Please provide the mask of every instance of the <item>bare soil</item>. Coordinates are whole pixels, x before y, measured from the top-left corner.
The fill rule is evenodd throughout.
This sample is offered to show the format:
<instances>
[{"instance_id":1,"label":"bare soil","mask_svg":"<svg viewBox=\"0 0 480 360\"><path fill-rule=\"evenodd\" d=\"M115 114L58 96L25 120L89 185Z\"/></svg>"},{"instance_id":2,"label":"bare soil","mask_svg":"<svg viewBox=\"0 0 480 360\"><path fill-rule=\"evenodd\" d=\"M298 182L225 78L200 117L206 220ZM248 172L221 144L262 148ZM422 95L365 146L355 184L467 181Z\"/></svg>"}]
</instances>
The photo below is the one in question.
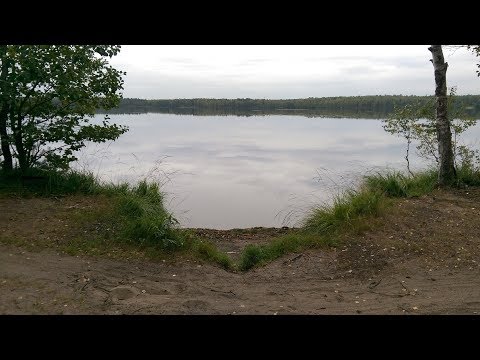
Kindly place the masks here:
<instances>
[{"instance_id":1,"label":"bare soil","mask_svg":"<svg viewBox=\"0 0 480 360\"><path fill-rule=\"evenodd\" d=\"M338 248L307 251L286 256L267 265L244 273L232 272L192 259L161 260L151 261L137 257L116 257L109 253L94 256L65 254L58 245L80 232L68 219L71 212L93 208L101 202L92 197L67 197L58 199L32 198L0 198L0 314L302 314L480 314L480 189L462 190L438 190L426 197L396 201L384 216L372 222L373 229L345 237ZM267 242L273 237L293 230L256 228L245 230L227 230L195 229L197 233L211 240L235 258L246 244ZM85 236L90 232L101 231L92 224Z\"/></svg>"}]
</instances>

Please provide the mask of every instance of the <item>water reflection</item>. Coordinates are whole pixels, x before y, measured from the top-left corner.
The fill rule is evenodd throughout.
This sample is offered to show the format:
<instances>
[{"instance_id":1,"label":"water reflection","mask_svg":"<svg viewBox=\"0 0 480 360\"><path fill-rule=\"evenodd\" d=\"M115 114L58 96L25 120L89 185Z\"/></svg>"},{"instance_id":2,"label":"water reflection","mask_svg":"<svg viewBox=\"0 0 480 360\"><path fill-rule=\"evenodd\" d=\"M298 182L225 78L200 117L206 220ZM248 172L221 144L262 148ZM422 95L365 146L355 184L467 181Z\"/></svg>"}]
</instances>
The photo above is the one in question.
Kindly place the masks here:
<instances>
[{"instance_id":1,"label":"water reflection","mask_svg":"<svg viewBox=\"0 0 480 360\"><path fill-rule=\"evenodd\" d=\"M328 200L334 191L352 184L360 175L377 168L405 168L404 156L405 146L402 140L385 133L380 120L313 118L277 115L244 117L226 116L202 116L159 114L138 114L134 115L111 115L112 122L128 125L131 129L117 141L109 144L92 144L82 151L77 166L91 170L106 180L119 181L135 181L147 176L163 183L163 189L167 194L167 204L184 226L192 227L231 228L238 227L295 225L309 207L318 202ZM425 167L425 162L413 157L411 166L415 169ZM480 136L480 129L476 126L466 138L473 140Z\"/></svg>"}]
</instances>

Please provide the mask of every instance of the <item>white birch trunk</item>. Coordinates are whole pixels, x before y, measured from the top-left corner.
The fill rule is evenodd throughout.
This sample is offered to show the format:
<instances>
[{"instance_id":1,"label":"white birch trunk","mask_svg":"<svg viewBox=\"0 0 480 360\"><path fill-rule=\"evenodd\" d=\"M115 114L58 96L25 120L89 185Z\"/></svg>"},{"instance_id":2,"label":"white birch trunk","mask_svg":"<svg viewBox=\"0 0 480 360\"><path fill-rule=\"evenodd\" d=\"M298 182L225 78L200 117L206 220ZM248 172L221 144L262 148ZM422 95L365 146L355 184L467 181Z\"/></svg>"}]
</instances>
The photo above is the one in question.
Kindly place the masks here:
<instances>
[{"instance_id":1,"label":"white birch trunk","mask_svg":"<svg viewBox=\"0 0 480 360\"><path fill-rule=\"evenodd\" d=\"M441 45L432 45L428 49L432 54L433 59L431 60L434 66L436 106L436 122L438 146L439 158L439 168L438 179L439 185L448 185L454 182L456 175L453 152L450 125L447 114L447 97L446 74L448 63L445 63Z\"/></svg>"}]
</instances>

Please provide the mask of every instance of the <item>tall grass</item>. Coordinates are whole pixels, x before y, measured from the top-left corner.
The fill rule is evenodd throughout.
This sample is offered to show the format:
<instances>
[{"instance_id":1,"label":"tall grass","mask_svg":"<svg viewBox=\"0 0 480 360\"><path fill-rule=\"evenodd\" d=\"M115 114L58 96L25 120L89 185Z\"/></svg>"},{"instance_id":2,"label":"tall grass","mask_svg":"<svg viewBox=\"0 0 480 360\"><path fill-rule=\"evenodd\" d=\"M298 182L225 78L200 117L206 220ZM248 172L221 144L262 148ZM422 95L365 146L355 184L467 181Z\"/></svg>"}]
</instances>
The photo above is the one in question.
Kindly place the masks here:
<instances>
[{"instance_id":1,"label":"tall grass","mask_svg":"<svg viewBox=\"0 0 480 360\"><path fill-rule=\"evenodd\" d=\"M457 183L461 186L480 186L480 172L479 170L469 166L461 166L457 171Z\"/></svg>"},{"instance_id":2,"label":"tall grass","mask_svg":"<svg viewBox=\"0 0 480 360\"><path fill-rule=\"evenodd\" d=\"M400 197L415 197L427 194L434 190L437 184L437 171L433 170L423 172L419 173L414 176L405 175L395 171L384 173L379 172L373 175L365 176L364 183L367 189L371 192L380 192L389 197L397 198Z\"/></svg>"},{"instance_id":3,"label":"tall grass","mask_svg":"<svg viewBox=\"0 0 480 360\"><path fill-rule=\"evenodd\" d=\"M332 234L336 232L340 229L346 226L352 226L354 222L363 217L378 215L383 209L385 205L385 199L382 193L366 188L358 191L352 190L348 190L335 198L332 205L323 205L313 209L304 222L304 229L310 232L320 234Z\"/></svg>"}]
</instances>

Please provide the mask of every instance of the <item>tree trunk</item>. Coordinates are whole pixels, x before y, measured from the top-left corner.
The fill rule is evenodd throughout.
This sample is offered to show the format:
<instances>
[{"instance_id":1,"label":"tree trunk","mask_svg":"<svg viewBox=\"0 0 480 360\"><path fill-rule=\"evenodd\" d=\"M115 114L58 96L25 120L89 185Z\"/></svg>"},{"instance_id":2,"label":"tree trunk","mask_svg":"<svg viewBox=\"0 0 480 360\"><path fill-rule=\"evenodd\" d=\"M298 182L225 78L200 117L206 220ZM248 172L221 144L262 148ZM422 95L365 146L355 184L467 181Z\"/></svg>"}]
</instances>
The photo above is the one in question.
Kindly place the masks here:
<instances>
[{"instance_id":1,"label":"tree trunk","mask_svg":"<svg viewBox=\"0 0 480 360\"><path fill-rule=\"evenodd\" d=\"M20 131L14 134L15 145L17 153L18 158L18 162L21 172L24 173L29 167L27 154L25 149L23 145L22 133L20 132L22 130L18 130Z\"/></svg>"},{"instance_id":2,"label":"tree trunk","mask_svg":"<svg viewBox=\"0 0 480 360\"><path fill-rule=\"evenodd\" d=\"M441 45L433 45L427 49L432 52L434 71L435 83L436 87L435 91L436 101L436 122L438 146L439 158L439 168L438 179L439 185L450 185L456 180L456 173L454 165L454 161L450 125L447 114L447 97L446 74L448 63L445 63Z\"/></svg>"},{"instance_id":3,"label":"tree trunk","mask_svg":"<svg viewBox=\"0 0 480 360\"><path fill-rule=\"evenodd\" d=\"M3 171L11 171L13 168L13 163L11 151L7 133L7 122L9 110L8 103L8 97L6 94L6 81L8 73L8 63L6 62L6 58L7 48L6 45L0 46L0 58L2 63L0 77L0 104L1 108L0 113L0 140L3 157L4 158L3 165Z\"/></svg>"},{"instance_id":4,"label":"tree trunk","mask_svg":"<svg viewBox=\"0 0 480 360\"><path fill-rule=\"evenodd\" d=\"M9 142L7 136L7 126L8 112L8 108L6 108L6 104L4 103L0 112L0 139L2 152L4 161L3 162L3 171L11 171L13 168L13 163L11 151Z\"/></svg>"}]
</instances>

